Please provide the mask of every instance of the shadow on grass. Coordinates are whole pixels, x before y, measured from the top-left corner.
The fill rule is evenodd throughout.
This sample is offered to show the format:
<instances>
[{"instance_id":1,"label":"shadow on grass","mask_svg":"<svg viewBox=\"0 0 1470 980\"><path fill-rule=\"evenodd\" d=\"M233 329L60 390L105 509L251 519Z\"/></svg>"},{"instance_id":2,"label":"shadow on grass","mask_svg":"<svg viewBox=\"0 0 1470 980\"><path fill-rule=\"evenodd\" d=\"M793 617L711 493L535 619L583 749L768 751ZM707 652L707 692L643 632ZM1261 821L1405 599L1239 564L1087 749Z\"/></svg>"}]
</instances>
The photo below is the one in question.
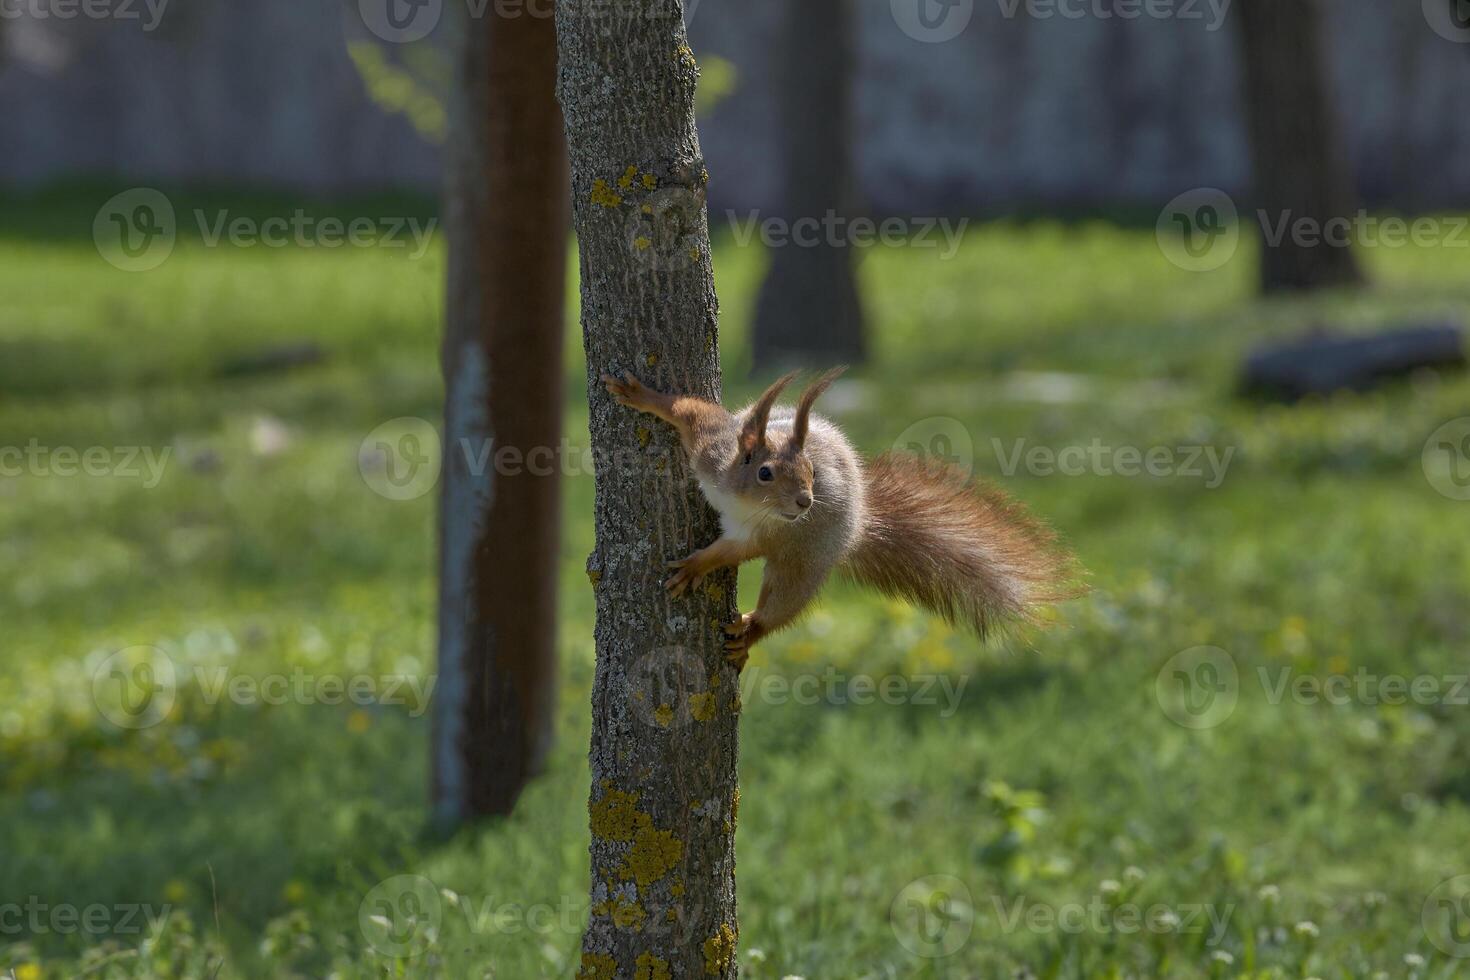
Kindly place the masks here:
<instances>
[{"instance_id":1,"label":"shadow on grass","mask_svg":"<svg viewBox=\"0 0 1470 980\"><path fill-rule=\"evenodd\" d=\"M229 705L176 712L163 724L141 731L120 731L95 718L69 726L59 722L47 736L5 742L0 767L6 791L0 802L0 832L9 859L0 863L0 897L22 905L186 910L197 924L220 922L224 933L255 937L270 919L333 892L361 895L373 883L403 870L424 841L428 716L412 718L403 709L303 706L249 708ZM82 929L63 929L45 912L6 942L27 941L46 951L81 948L100 939ZM109 918L109 931L123 928Z\"/></svg>"}]
</instances>

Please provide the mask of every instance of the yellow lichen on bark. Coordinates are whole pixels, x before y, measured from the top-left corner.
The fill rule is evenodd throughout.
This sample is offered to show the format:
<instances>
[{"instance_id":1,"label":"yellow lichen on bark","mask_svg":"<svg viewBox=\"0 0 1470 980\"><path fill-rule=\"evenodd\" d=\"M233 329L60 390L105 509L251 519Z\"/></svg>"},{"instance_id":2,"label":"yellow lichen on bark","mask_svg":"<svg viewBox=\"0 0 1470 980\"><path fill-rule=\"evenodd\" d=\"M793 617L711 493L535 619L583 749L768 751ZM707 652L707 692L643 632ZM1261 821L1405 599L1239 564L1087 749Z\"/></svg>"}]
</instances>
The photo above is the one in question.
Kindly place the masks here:
<instances>
[{"instance_id":1,"label":"yellow lichen on bark","mask_svg":"<svg viewBox=\"0 0 1470 980\"><path fill-rule=\"evenodd\" d=\"M698 721L708 721L714 717L715 711L715 695L711 691L690 695L690 706L692 717Z\"/></svg>"},{"instance_id":2,"label":"yellow lichen on bark","mask_svg":"<svg viewBox=\"0 0 1470 980\"><path fill-rule=\"evenodd\" d=\"M623 200L604 179L598 178L594 180L591 196L591 202L610 208L615 208L621 206Z\"/></svg>"},{"instance_id":3,"label":"yellow lichen on bark","mask_svg":"<svg viewBox=\"0 0 1470 980\"><path fill-rule=\"evenodd\" d=\"M729 924L722 924L717 934L707 939L703 945L703 950L705 961L705 973L712 975L721 975L730 964L735 952L736 934Z\"/></svg>"},{"instance_id":4,"label":"yellow lichen on bark","mask_svg":"<svg viewBox=\"0 0 1470 980\"><path fill-rule=\"evenodd\" d=\"M634 980L672 980L668 962L645 951L637 958Z\"/></svg>"},{"instance_id":5,"label":"yellow lichen on bark","mask_svg":"<svg viewBox=\"0 0 1470 980\"><path fill-rule=\"evenodd\" d=\"M654 828L649 818L640 814L646 821L640 824L635 836L633 846L618 873L623 880L633 879L640 888L658 881L683 858L683 844L671 832Z\"/></svg>"},{"instance_id":6,"label":"yellow lichen on bark","mask_svg":"<svg viewBox=\"0 0 1470 980\"><path fill-rule=\"evenodd\" d=\"M614 789L606 789L604 796L590 807L590 829L595 836L614 841L632 841L640 817L650 821L648 816L637 811L636 806L639 797L637 793L627 793Z\"/></svg>"},{"instance_id":7,"label":"yellow lichen on bark","mask_svg":"<svg viewBox=\"0 0 1470 980\"><path fill-rule=\"evenodd\" d=\"M647 914L643 907L637 903L623 899L609 899L592 906L591 913L595 916L610 917L617 927L623 929L641 930Z\"/></svg>"},{"instance_id":8,"label":"yellow lichen on bark","mask_svg":"<svg viewBox=\"0 0 1470 980\"><path fill-rule=\"evenodd\" d=\"M617 962L612 956L606 954L584 952L581 958L580 967L577 974L577 980L616 980Z\"/></svg>"}]
</instances>

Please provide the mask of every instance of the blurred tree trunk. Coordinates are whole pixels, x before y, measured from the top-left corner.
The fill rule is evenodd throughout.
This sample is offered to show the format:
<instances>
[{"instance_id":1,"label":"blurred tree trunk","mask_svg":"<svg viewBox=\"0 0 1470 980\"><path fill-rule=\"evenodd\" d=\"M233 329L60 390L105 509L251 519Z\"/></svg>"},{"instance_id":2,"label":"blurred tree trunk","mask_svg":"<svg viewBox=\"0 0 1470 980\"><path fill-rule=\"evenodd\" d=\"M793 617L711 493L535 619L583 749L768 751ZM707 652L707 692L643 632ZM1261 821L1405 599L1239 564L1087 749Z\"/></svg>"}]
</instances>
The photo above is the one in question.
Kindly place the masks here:
<instances>
[{"instance_id":1,"label":"blurred tree trunk","mask_svg":"<svg viewBox=\"0 0 1470 980\"><path fill-rule=\"evenodd\" d=\"M446 218L449 252L443 367L446 384L445 444L441 512L439 683L434 707L433 804L436 825L448 830L472 818L510 812L525 783L540 771L552 737L555 693L555 640L560 478L553 456L531 452L560 445L561 427L568 176L562 121L555 97L556 50L554 24L548 17L463 18L447 165Z\"/></svg>"},{"instance_id":2,"label":"blurred tree trunk","mask_svg":"<svg viewBox=\"0 0 1470 980\"><path fill-rule=\"evenodd\" d=\"M855 214L856 184L853 155L853 82L856 44L853 0L804 0L782 4L785 18L777 60L781 93L779 117L784 186L782 218L790 224L791 239L770 250L771 264L760 293L753 335L753 368L758 371L793 364L828 366L836 362L857 363L865 358L864 328L849 223ZM828 228L828 215L842 219Z\"/></svg>"},{"instance_id":3,"label":"blurred tree trunk","mask_svg":"<svg viewBox=\"0 0 1470 980\"><path fill-rule=\"evenodd\" d=\"M1321 0L1238 0L1237 13L1242 54L1248 129L1253 158L1256 208L1264 210L1261 271L1262 290L1305 289L1362 283L1363 278L1353 251L1342 239L1352 235L1341 222L1352 220L1357 206L1353 179L1332 96ZM1318 240L1298 241L1291 232L1294 224L1308 221ZM1283 230L1278 242L1269 239Z\"/></svg>"},{"instance_id":4,"label":"blurred tree trunk","mask_svg":"<svg viewBox=\"0 0 1470 980\"><path fill-rule=\"evenodd\" d=\"M559 93L566 119L581 267L582 321L588 368L592 448L598 459L595 517L596 543L587 565L596 601L596 672L592 695L591 778L591 910L579 976L733 977L736 930L734 858L738 702L735 673L725 660L721 624L734 619L734 571L721 572L694 594L672 601L664 590L665 564L715 540L719 522L697 492L672 429L657 420L616 405L597 380L602 373L633 371L652 387L718 399L720 388L715 295L704 196L706 176L692 113L698 72L685 35L682 0L630 0L629 8L609 8L604 0L561 0L557 14L561 54Z\"/></svg>"}]
</instances>

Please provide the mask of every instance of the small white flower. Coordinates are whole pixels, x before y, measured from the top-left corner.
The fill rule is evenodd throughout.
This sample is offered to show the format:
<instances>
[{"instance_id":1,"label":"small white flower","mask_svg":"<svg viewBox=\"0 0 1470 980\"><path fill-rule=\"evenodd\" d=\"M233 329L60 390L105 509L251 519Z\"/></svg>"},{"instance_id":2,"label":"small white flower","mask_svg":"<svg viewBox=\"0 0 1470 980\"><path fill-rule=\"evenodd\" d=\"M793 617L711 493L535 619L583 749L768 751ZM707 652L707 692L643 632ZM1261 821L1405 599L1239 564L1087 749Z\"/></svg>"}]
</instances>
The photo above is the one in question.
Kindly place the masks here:
<instances>
[{"instance_id":1,"label":"small white flower","mask_svg":"<svg viewBox=\"0 0 1470 980\"><path fill-rule=\"evenodd\" d=\"M1142 881L1146 876L1146 872L1139 867L1130 865L1124 870L1123 875L1124 881L1130 884L1135 884Z\"/></svg>"},{"instance_id":2,"label":"small white flower","mask_svg":"<svg viewBox=\"0 0 1470 980\"><path fill-rule=\"evenodd\" d=\"M1423 968L1426 964L1426 960L1422 955L1415 953L1406 953L1403 959L1406 966L1415 969Z\"/></svg>"},{"instance_id":3,"label":"small white flower","mask_svg":"<svg viewBox=\"0 0 1470 980\"><path fill-rule=\"evenodd\" d=\"M1119 882L1113 879L1106 879L1099 883L1099 891L1103 896L1110 897L1115 896L1121 892L1121 886Z\"/></svg>"},{"instance_id":4,"label":"small white flower","mask_svg":"<svg viewBox=\"0 0 1470 980\"><path fill-rule=\"evenodd\" d=\"M1211 960L1224 966L1229 966L1234 963L1234 959L1233 955L1226 951L1218 950L1211 953Z\"/></svg>"},{"instance_id":5,"label":"small white flower","mask_svg":"<svg viewBox=\"0 0 1470 980\"><path fill-rule=\"evenodd\" d=\"M1297 923L1294 927L1294 933L1299 938L1314 940L1320 935L1319 927L1308 919Z\"/></svg>"},{"instance_id":6,"label":"small white flower","mask_svg":"<svg viewBox=\"0 0 1470 980\"><path fill-rule=\"evenodd\" d=\"M1269 904L1273 904L1280 900L1280 892L1278 887L1272 883L1261 887L1258 891L1258 898L1262 901Z\"/></svg>"}]
</instances>

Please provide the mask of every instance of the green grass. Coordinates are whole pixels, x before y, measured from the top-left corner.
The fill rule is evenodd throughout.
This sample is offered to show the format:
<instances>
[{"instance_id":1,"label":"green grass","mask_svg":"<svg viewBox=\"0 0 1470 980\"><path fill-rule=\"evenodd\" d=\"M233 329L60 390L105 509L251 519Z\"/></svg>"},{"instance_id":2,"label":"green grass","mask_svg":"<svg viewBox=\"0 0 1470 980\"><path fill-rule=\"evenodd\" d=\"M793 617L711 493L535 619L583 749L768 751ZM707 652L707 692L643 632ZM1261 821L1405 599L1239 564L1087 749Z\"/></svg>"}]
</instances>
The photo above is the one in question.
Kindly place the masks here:
<instances>
[{"instance_id":1,"label":"green grass","mask_svg":"<svg viewBox=\"0 0 1470 980\"><path fill-rule=\"evenodd\" d=\"M741 970L749 977L1114 977L1450 977L1470 973L1429 941L1420 912L1440 881L1470 871L1470 715L1464 705L1323 704L1269 697L1277 675L1464 675L1470 618L1466 507L1435 492L1421 469L1420 450L1437 425L1470 412L1470 381L1425 377L1376 392L1271 409L1235 398L1232 370L1250 343L1319 322L1364 327L1470 314L1463 256L1454 250L1371 251L1372 291L1262 302L1252 297L1249 249L1216 274L1186 274L1165 262L1149 230L1030 221L975 225L952 262L923 249L874 251L860 267L877 355L827 406L866 451L882 451L913 425L921 442L940 432L1064 533L1091 572L1094 594L1065 608L1062 628L989 648L921 614L837 587L813 617L758 649L746 678L738 868ZM443 244L419 262L381 250L213 249L187 235L159 270L129 275L102 262L89 239L92 215L110 191L74 188L6 205L0 235L0 446L168 447L164 477L0 476L0 966L23 976L212 976L273 976L571 977L585 902L592 602L582 565L591 539L591 478L567 480L561 624L562 702L552 764L510 819L439 842L426 838L427 722L418 705L234 704L187 682L165 722L137 732L112 726L93 703L93 671L116 649L153 645L180 664L260 679L278 673L428 676L434 671L433 496L397 503L373 494L358 472L360 442L385 419L438 415L437 332ZM1211 446L1236 452L1218 489L1191 477L1004 475L998 455L1026 446ZM359 925L359 908L378 881L421 874L448 891L432 950L408 961L375 953ZM1156 679L1175 654L1200 645L1228 650L1241 678L1235 712L1208 730L1175 725L1156 696ZM947 679L958 703L797 703L759 685L828 671L850 676ZM716 249L728 390L749 396L745 337L764 258L725 241ZM900 943L912 882L938 874L963 883L947 939L972 930L952 956L920 958ZM6 907L168 907L158 931L8 924ZM219 364L258 348L308 338L329 352L322 366L251 378L219 379ZM583 372L574 317L568 322L568 438L586 444ZM180 194L189 206L287 214L298 201ZM1127 907L1172 909L1201 931L1127 931ZM317 214L427 214L422 201L314 204ZM1126 918L1089 914L1077 929L1048 926L1049 913L1123 904ZM278 453L254 444L278 421L291 437ZM1218 938L1193 908L1224 920ZM759 576L742 576L747 608Z\"/></svg>"}]
</instances>

